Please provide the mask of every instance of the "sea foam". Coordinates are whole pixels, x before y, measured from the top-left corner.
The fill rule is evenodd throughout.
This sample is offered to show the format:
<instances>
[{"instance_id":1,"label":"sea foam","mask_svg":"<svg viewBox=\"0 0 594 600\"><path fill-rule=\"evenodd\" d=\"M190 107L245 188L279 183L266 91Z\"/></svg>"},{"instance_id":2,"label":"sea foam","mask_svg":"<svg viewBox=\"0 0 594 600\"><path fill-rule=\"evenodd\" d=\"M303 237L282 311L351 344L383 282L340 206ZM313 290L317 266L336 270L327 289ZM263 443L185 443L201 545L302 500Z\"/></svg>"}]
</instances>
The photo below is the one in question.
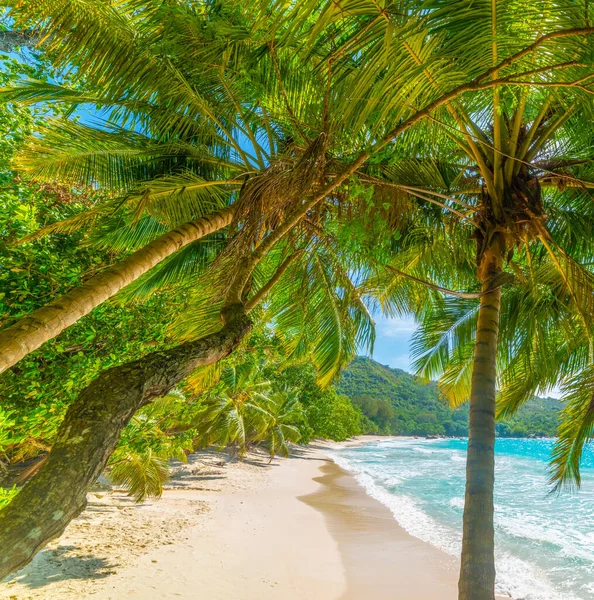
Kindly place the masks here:
<instances>
[{"instance_id":1,"label":"sea foam","mask_svg":"<svg viewBox=\"0 0 594 600\"><path fill-rule=\"evenodd\" d=\"M594 563L594 455L588 450L584 466L582 491L575 495L551 496L547 485L548 476L546 460L552 447L552 440L500 440L497 447L495 508L497 591L522 600L584 600L592 598ZM466 442L462 440L407 440L382 442L338 450L331 455L339 465L352 473L369 495L388 507L398 522L408 533L456 557L460 554L464 487Z\"/></svg>"}]
</instances>

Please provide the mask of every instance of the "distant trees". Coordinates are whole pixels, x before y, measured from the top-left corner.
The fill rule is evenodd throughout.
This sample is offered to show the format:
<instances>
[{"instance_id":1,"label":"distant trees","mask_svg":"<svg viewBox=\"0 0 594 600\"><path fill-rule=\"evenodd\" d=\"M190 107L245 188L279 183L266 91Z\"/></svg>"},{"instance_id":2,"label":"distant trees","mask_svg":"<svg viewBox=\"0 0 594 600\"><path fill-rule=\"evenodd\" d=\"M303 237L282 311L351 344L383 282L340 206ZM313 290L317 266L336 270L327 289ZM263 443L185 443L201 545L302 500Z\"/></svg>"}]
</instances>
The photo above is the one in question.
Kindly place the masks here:
<instances>
[{"instance_id":1,"label":"distant trees","mask_svg":"<svg viewBox=\"0 0 594 600\"><path fill-rule=\"evenodd\" d=\"M361 395L352 395L352 402L359 407L363 414L377 426L377 432L380 434L397 434L400 432L394 430L392 421L395 416L395 412L389 400L385 398L373 396L372 388L369 392Z\"/></svg>"},{"instance_id":2,"label":"distant trees","mask_svg":"<svg viewBox=\"0 0 594 600\"><path fill-rule=\"evenodd\" d=\"M440 396L437 387L433 382L428 384L401 370L388 368L368 358L357 357L344 372L337 387L339 392L346 395L377 427L380 434L390 435L442 435L462 438L467 435L468 421L468 407L451 408ZM496 429L498 437L526 437L530 435L552 437L556 434L563 405L555 399L534 399L513 415L497 422Z\"/></svg>"},{"instance_id":3,"label":"distant trees","mask_svg":"<svg viewBox=\"0 0 594 600\"><path fill-rule=\"evenodd\" d=\"M372 433L376 432L377 428L373 422L365 416L363 412L351 403L347 396L336 391L334 387L321 388L317 383L315 370L311 365L301 364L288 367L279 373L272 375L272 381L277 388L282 389L288 388L298 397L304 411L304 425L301 429L303 442L307 442L314 438L323 438L340 441L356 435Z\"/></svg>"}]
</instances>

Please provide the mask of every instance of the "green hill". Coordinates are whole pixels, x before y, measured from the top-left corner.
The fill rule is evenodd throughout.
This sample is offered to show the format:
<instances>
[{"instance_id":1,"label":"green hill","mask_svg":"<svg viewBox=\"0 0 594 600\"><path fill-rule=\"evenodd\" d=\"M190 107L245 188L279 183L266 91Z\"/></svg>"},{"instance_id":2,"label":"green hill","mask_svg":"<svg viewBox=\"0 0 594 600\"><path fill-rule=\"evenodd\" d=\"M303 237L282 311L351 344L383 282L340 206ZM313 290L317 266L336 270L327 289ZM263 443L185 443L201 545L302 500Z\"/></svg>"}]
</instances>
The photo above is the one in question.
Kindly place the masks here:
<instances>
[{"instance_id":1,"label":"green hill","mask_svg":"<svg viewBox=\"0 0 594 600\"><path fill-rule=\"evenodd\" d=\"M369 358L357 357L343 373L337 387L338 392L349 397L376 426L381 434L408 435L430 435L467 436L468 420L468 405L453 410L438 395L436 383L426 384L407 372L382 365ZM497 423L497 434L502 437L554 436L561 404L554 398L536 398L524 407L512 418Z\"/></svg>"}]
</instances>

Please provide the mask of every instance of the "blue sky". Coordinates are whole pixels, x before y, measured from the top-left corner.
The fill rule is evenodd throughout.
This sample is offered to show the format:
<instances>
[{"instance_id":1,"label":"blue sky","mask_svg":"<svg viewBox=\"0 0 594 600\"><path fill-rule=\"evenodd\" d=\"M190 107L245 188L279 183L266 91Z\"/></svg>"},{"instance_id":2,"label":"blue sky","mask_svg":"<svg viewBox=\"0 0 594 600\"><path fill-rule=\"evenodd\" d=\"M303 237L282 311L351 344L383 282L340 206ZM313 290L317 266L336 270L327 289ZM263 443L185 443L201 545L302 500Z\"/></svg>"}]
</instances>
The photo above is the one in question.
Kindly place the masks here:
<instances>
[{"instance_id":1,"label":"blue sky","mask_svg":"<svg viewBox=\"0 0 594 600\"><path fill-rule=\"evenodd\" d=\"M376 341L372 358L381 364L411 372L410 361L410 342L416 326L412 319L389 319L378 315L374 315L374 319L376 323ZM560 388L556 387L538 395L557 398L561 398Z\"/></svg>"},{"instance_id":2,"label":"blue sky","mask_svg":"<svg viewBox=\"0 0 594 600\"><path fill-rule=\"evenodd\" d=\"M415 322L411 319L389 319L375 314L376 328L376 341L373 355L373 359L382 364L392 367L410 371L410 340L415 329Z\"/></svg>"}]
</instances>

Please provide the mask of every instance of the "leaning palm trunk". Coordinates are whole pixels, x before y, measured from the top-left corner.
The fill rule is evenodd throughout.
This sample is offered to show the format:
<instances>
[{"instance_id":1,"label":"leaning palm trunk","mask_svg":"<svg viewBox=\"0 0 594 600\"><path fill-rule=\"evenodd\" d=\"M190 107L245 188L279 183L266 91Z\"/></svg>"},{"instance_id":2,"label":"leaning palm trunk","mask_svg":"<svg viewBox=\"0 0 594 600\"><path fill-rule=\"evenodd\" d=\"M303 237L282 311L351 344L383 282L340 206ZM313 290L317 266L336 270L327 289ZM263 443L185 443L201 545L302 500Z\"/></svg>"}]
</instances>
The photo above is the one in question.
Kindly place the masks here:
<instances>
[{"instance_id":1,"label":"leaning palm trunk","mask_svg":"<svg viewBox=\"0 0 594 600\"><path fill-rule=\"evenodd\" d=\"M68 410L49 456L39 472L0 513L0 579L26 565L41 548L64 531L69 522L85 508L87 491L101 473L117 444L123 429L137 410L155 398L163 396L197 367L215 363L231 353L251 328L251 324L241 308L218 333L164 351L152 353L137 361L107 370L81 392L78 399Z\"/></svg>"},{"instance_id":2,"label":"leaning palm trunk","mask_svg":"<svg viewBox=\"0 0 594 600\"><path fill-rule=\"evenodd\" d=\"M0 332L0 373L9 368L29 353L57 335L129 284L133 282L160 262L181 248L228 225L232 219L233 213L230 207L181 226L163 235L113 266L103 271L80 286L67 293L63 296L20 319L14 324Z\"/></svg>"},{"instance_id":3,"label":"leaning palm trunk","mask_svg":"<svg viewBox=\"0 0 594 600\"><path fill-rule=\"evenodd\" d=\"M494 530L493 517L495 421L496 360L499 326L501 287L493 288L493 281L501 273L505 246L504 234L491 232L491 242L482 256L479 272L482 283L482 292L478 318L471 388L469 434L466 473L466 483L461 564L459 584L459 600L494 600L495 577L494 554Z\"/></svg>"}]
</instances>

